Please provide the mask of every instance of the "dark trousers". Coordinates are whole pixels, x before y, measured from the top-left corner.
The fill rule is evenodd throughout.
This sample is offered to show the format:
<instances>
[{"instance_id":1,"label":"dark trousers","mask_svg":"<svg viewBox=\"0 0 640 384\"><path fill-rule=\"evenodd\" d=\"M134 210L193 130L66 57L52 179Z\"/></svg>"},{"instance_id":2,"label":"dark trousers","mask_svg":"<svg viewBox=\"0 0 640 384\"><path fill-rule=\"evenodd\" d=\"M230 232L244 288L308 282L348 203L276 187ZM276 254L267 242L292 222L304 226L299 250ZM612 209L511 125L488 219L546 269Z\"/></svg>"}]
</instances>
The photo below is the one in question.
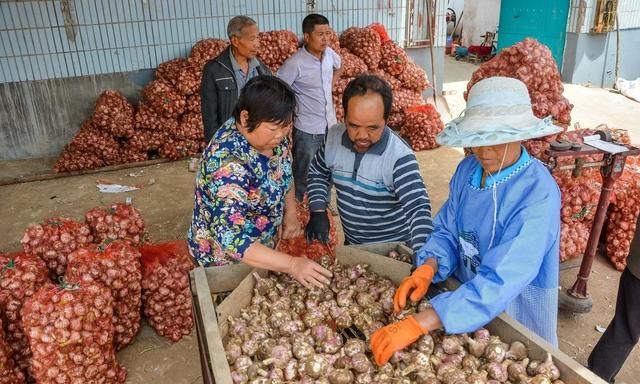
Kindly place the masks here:
<instances>
[{"instance_id":1,"label":"dark trousers","mask_svg":"<svg viewBox=\"0 0 640 384\"><path fill-rule=\"evenodd\" d=\"M317 151L324 145L325 139L325 134L310 134L294 128L293 135L293 174L296 200L302 201L307 190L307 180L310 164Z\"/></svg>"},{"instance_id":2,"label":"dark trousers","mask_svg":"<svg viewBox=\"0 0 640 384\"><path fill-rule=\"evenodd\" d=\"M627 358L640 338L640 280L631 273L627 267L621 275L614 317L604 333L589 356L588 363L589 369L609 383L614 383L616 376Z\"/></svg>"}]
</instances>

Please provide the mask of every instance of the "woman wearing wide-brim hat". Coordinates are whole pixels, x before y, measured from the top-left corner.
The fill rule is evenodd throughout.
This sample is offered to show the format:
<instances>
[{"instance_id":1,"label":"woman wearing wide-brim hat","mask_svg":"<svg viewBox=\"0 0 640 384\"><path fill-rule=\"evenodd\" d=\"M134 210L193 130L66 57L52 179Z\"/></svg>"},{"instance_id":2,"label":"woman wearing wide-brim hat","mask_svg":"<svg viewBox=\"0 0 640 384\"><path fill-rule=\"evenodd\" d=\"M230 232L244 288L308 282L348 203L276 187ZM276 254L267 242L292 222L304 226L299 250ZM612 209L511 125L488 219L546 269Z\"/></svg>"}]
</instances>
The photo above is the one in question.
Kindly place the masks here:
<instances>
[{"instance_id":1,"label":"woman wearing wide-brim hat","mask_svg":"<svg viewBox=\"0 0 640 384\"><path fill-rule=\"evenodd\" d=\"M473 331L485 325L504 311L553 345L557 347L557 303L558 297L560 212L561 198L557 184L543 164L531 157L521 145L522 141L561 132L549 119L538 119L533 115L528 91L520 80L502 77L492 77L479 82L470 89L467 105L463 115L449 123L437 139L440 145L471 148L473 155L462 160L451 180L449 197L435 218L433 234L417 255L417 268L398 288L394 301L396 312L405 306L407 297L416 302L424 296L431 282L440 282L450 277L456 277L462 284L457 290L440 294L431 299L432 308L380 329L372 337L372 348L377 364L384 364L394 352L407 346L429 331L442 328L451 334Z\"/></svg>"}]
</instances>

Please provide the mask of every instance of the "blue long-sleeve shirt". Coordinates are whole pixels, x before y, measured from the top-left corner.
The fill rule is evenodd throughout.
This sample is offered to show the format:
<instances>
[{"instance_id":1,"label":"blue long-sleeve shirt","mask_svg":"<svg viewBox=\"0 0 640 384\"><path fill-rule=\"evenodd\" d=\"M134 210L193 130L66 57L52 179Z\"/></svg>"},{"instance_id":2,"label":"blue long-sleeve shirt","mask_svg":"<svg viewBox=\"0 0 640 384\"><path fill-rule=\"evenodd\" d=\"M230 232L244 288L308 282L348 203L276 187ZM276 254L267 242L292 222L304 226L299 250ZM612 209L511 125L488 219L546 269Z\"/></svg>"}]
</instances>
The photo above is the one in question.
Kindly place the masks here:
<instances>
[{"instance_id":1,"label":"blue long-sleeve shirt","mask_svg":"<svg viewBox=\"0 0 640 384\"><path fill-rule=\"evenodd\" d=\"M518 162L494 177L487 178L485 187L480 189L481 167L475 157L469 156L461 162L450 183L450 195L435 219L433 232L425 246L417 254L417 264L422 264L428 258L436 258L439 270L433 280L436 284L453 275L463 283L456 291L439 294L431 302L447 333L469 332L485 325L504 311L551 343L557 346L557 310L559 269L560 193L557 185L545 167L523 150ZM493 246L489 249L494 221L493 184L496 188L497 216Z\"/></svg>"}]
</instances>

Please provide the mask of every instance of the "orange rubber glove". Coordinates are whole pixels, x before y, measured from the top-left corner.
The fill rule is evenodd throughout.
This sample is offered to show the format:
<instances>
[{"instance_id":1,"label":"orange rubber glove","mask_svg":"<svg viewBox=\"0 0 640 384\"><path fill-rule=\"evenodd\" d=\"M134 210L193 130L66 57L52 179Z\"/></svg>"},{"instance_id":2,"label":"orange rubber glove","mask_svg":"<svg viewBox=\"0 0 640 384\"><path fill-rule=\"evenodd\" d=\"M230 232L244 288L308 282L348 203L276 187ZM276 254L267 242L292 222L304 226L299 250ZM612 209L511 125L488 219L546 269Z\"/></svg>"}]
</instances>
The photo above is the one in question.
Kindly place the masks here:
<instances>
[{"instance_id":1,"label":"orange rubber glove","mask_svg":"<svg viewBox=\"0 0 640 384\"><path fill-rule=\"evenodd\" d=\"M401 311L405 306L407 297L411 291L410 299L415 302L421 300L427 292L435 273L433 268L429 265L426 264L419 267L408 277L404 279L398 288L394 296L394 308L395 312Z\"/></svg>"},{"instance_id":2,"label":"orange rubber glove","mask_svg":"<svg viewBox=\"0 0 640 384\"><path fill-rule=\"evenodd\" d=\"M384 365L391 357L395 352L403 349L414 342L423 335L428 333L428 330L422 328L413 316L410 316L405 319L381 328L374 332L371 338L371 348L375 362L380 366Z\"/></svg>"}]
</instances>

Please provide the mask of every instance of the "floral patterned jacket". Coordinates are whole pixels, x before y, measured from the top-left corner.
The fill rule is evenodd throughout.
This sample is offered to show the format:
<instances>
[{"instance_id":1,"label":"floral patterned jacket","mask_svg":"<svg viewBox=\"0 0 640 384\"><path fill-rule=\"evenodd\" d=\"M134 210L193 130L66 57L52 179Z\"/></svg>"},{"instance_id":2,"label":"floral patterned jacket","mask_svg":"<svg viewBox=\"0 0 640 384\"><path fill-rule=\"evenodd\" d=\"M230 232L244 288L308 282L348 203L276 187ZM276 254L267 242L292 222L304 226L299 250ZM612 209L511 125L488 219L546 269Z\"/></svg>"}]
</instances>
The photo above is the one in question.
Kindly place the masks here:
<instances>
[{"instance_id":1,"label":"floral patterned jacket","mask_svg":"<svg viewBox=\"0 0 640 384\"><path fill-rule=\"evenodd\" d=\"M257 241L268 246L273 246L277 228L282 222L285 196L292 184L292 176L290 144L288 137L274 150L274 155L270 158L257 152L237 129L233 117L225 122L205 149L196 178L195 203L191 225L188 232L188 241L192 255L201 266L220 266L239 262L250 245Z\"/></svg>"}]
</instances>

